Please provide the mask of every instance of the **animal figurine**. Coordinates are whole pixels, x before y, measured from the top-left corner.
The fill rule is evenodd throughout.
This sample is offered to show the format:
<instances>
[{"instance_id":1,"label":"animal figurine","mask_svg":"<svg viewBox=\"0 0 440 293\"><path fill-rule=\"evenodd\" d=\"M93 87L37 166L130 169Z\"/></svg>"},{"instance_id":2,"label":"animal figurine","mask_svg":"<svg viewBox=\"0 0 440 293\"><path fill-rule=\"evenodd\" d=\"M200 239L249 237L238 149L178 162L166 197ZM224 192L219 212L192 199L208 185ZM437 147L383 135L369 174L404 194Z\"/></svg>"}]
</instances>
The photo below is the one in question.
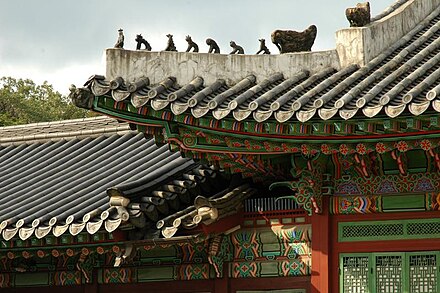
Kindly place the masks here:
<instances>
[{"instance_id":1,"label":"animal figurine","mask_svg":"<svg viewBox=\"0 0 440 293\"><path fill-rule=\"evenodd\" d=\"M207 40L206 38L206 43L209 47L209 49L208 53L220 53L220 49L218 45L213 39L209 38Z\"/></svg>"},{"instance_id":2,"label":"animal figurine","mask_svg":"<svg viewBox=\"0 0 440 293\"><path fill-rule=\"evenodd\" d=\"M187 48L186 52L190 52L191 49L193 49L193 52L199 52L199 48L197 44L193 41L192 40L191 36L187 35L189 36L186 36L185 40L186 40L188 44L188 48Z\"/></svg>"},{"instance_id":3,"label":"animal figurine","mask_svg":"<svg viewBox=\"0 0 440 293\"><path fill-rule=\"evenodd\" d=\"M357 3L356 7L351 8L347 8L345 12L347 19L350 23L350 27L361 27L366 25L370 23L371 14L370 11L370 6L369 2L364 2L366 3Z\"/></svg>"},{"instance_id":4,"label":"animal figurine","mask_svg":"<svg viewBox=\"0 0 440 293\"><path fill-rule=\"evenodd\" d=\"M123 29L119 29L118 31L119 33L117 41L115 45L114 44L114 48L120 48L122 49L124 45L124 38Z\"/></svg>"},{"instance_id":5,"label":"animal figurine","mask_svg":"<svg viewBox=\"0 0 440 293\"><path fill-rule=\"evenodd\" d=\"M271 54L269 50L266 46L265 43L265 39L259 39L260 44L260 48L258 52L255 54L261 54L259 53L263 52L263 54Z\"/></svg>"},{"instance_id":6,"label":"animal figurine","mask_svg":"<svg viewBox=\"0 0 440 293\"><path fill-rule=\"evenodd\" d=\"M167 34L166 36L168 37L168 41L167 46L165 50L166 51L173 51L177 52L177 50L174 43L173 39L173 35L171 34Z\"/></svg>"},{"instance_id":7,"label":"animal figurine","mask_svg":"<svg viewBox=\"0 0 440 293\"><path fill-rule=\"evenodd\" d=\"M302 32L300 32L289 30L275 30L271 35L272 42L277 46L281 53L301 52L306 51L311 51L311 47L312 47L316 37L317 33L317 27L314 25L312 25Z\"/></svg>"},{"instance_id":8,"label":"animal figurine","mask_svg":"<svg viewBox=\"0 0 440 293\"><path fill-rule=\"evenodd\" d=\"M233 40L232 42L231 40L230 45L233 49L230 54L244 54L244 50L241 46L237 45Z\"/></svg>"},{"instance_id":9,"label":"animal figurine","mask_svg":"<svg viewBox=\"0 0 440 293\"><path fill-rule=\"evenodd\" d=\"M78 88L74 85L72 84L69 88L70 92L68 96L68 99L76 106L80 108L88 109L92 109L93 105L94 96L92 92L87 88Z\"/></svg>"},{"instance_id":10,"label":"animal figurine","mask_svg":"<svg viewBox=\"0 0 440 293\"><path fill-rule=\"evenodd\" d=\"M145 47L145 50L149 51L153 50L152 49L149 43L143 38L141 34L137 34L136 37L135 41L137 42L136 50L141 50L142 43Z\"/></svg>"}]
</instances>

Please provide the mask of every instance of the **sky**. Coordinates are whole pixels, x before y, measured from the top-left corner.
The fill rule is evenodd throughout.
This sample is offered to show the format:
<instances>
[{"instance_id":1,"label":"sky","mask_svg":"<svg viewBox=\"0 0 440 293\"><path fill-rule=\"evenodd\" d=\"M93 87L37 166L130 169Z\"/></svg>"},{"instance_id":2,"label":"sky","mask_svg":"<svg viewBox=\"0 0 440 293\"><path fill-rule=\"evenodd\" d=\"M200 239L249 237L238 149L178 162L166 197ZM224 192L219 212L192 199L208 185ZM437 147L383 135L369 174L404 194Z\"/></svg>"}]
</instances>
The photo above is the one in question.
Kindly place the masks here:
<instances>
[{"instance_id":1,"label":"sky","mask_svg":"<svg viewBox=\"0 0 440 293\"><path fill-rule=\"evenodd\" d=\"M117 39L119 27L124 29L125 39L124 49L136 49L135 36L140 33L151 44L153 51L160 51L165 49L167 42L166 34L172 33L178 51L185 51L187 46L185 36L190 35L199 46L200 52L207 52L206 38L212 38L217 41L223 53L228 53L233 49L228 45L231 40L242 46L247 54L255 54L259 48L258 38L266 38L266 44L271 52L278 54L278 49L270 41L270 33L277 29L287 29L301 31L313 24L317 25L318 33L312 51L319 51L335 48L335 31L349 26L344 14L346 8L355 6L358 1L338 0L224 0L217 1L207 0L126 0L122 1L106 0L0 0L0 76L10 76L16 78L29 78L40 84L46 81L62 94L68 94L68 89L71 84L80 86L93 74L105 74L104 53L105 48L113 47ZM393 0L370 0L372 17L378 14L393 3Z\"/></svg>"}]
</instances>

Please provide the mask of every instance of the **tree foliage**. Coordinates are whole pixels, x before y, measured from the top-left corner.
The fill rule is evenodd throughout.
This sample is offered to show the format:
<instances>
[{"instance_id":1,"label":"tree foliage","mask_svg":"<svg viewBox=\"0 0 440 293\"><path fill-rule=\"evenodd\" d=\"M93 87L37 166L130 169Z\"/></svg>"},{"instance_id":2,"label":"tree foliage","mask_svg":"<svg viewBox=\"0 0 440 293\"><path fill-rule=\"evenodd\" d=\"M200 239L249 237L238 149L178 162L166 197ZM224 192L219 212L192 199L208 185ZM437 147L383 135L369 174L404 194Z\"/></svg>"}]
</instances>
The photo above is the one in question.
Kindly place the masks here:
<instances>
[{"instance_id":1,"label":"tree foliage","mask_svg":"<svg viewBox=\"0 0 440 293\"><path fill-rule=\"evenodd\" d=\"M41 85L37 85L31 79L17 79L10 77L2 77L0 80L0 126L4 126L39 122L43 122L79 118L83 118L93 116L92 112L87 111L76 107L64 96L58 92L53 90L53 86L45 82Z\"/></svg>"}]
</instances>

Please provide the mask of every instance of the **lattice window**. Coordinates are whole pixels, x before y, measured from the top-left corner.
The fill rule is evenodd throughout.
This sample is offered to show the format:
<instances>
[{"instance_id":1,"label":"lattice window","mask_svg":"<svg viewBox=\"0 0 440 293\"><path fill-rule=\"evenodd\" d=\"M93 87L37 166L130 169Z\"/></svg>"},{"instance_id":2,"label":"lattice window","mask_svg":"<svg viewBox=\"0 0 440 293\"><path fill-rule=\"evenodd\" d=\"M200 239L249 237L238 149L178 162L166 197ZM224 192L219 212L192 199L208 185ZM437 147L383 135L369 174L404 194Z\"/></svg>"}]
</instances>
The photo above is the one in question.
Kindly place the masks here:
<instances>
[{"instance_id":1,"label":"lattice window","mask_svg":"<svg viewBox=\"0 0 440 293\"><path fill-rule=\"evenodd\" d=\"M376 293L398 293L402 292L402 256L376 256Z\"/></svg>"},{"instance_id":2,"label":"lattice window","mask_svg":"<svg viewBox=\"0 0 440 293\"><path fill-rule=\"evenodd\" d=\"M409 260L409 284L410 292L415 293L437 293L437 255L433 254L429 254L427 255L410 255Z\"/></svg>"},{"instance_id":3,"label":"lattice window","mask_svg":"<svg viewBox=\"0 0 440 293\"><path fill-rule=\"evenodd\" d=\"M432 251L430 252L410 252L380 253L342 254L340 260L340 292L347 293L398 293L402 292L417 293L436 293L440 292L438 261L440 256L440 251Z\"/></svg>"},{"instance_id":4,"label":"lattice window","mask_svg":"<svg viewBox=\"0 0 440 293\"><path fill-rule=\"evenodd\" d=\"M415 219L379 221L344 222L340 222L338 225L338 239L340 242L349 241L365 241L386 240L409 239L434 238L440 238L440 218L432 218L430 219Z\"/></svg>"},{"instance_id":5,"label":"lattice window","mask_svg":"<svg viewBox=\"0 0 440 293\"><path fill-rule=\"evenodd\" d=\"M342 230L342 238L354 238L375 237L395 235L403 235L404 227L400 222L395 224L382 224L370 225L348 226L344 226Z\"/></svg>"},{"instance_id":6,"label":"lattice window","mask_svg":"<svg viewBox=\"0 0 440 293\"><path fill-rule=\"evenodd\" d=\"M407 233L410 235L429 235L440 234L440 222L423 222L419 223L409 223L407 227Z\"/></svg>"},{"instance_id":7,"label":"lattice window","mask_svg":"<svg viewBox=\"0 0 440 293\"><path fill-rule=\"evenodd\" d=\"M352 256L348 257L343 257L342 265L343 275L343 292L354 293L368 293L368 286L369 260L368 256L361 256L357 257Z\"/></svg>"}]
</instances>

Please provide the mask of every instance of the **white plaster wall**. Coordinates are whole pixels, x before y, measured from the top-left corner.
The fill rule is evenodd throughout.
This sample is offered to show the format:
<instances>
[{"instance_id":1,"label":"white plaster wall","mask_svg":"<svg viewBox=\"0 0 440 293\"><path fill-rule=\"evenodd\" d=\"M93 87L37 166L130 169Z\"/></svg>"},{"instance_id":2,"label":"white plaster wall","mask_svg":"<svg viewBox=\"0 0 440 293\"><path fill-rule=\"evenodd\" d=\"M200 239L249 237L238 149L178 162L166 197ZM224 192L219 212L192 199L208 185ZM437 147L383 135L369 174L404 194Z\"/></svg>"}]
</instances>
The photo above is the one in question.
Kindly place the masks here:
<instances>
[{"instance_id":1,"label":"white plaster wall","mask_svg":"<svg viewBox=\"0 0 440 293\"><path fill-rule=\"evenodd\" d=\"M359 28L355 28L343 29L336 32L336 50L339 56L340 64L342 68L352 64L365 65L364 46L364 32L366 29L364 26Z\"/></svg>"},{"instance_id":2,"label":"white plaster wall","mask_svg":"<svg viewBox=\"0 0 440 293\"><path fill-rule=\"evenodd\" d=\"M197 76L203 77L205 86L211 84L217 79L222 78L226 80L228 84L234 84L250 74L255 74L258 82L274 73L281 72L287 78L304 69L314 73L328 67L339 69L339 60L335 50L316 52L293 53L278 55L230 55L201 53L133 51L113 48L106 50L107 65L106 70L106 79L112 79L120 75L126 80L131 82L143 77L148 77L152 84L157 83L169 76L175 76L179 84L186 84Z\"/></svg>"}]
</instances>

